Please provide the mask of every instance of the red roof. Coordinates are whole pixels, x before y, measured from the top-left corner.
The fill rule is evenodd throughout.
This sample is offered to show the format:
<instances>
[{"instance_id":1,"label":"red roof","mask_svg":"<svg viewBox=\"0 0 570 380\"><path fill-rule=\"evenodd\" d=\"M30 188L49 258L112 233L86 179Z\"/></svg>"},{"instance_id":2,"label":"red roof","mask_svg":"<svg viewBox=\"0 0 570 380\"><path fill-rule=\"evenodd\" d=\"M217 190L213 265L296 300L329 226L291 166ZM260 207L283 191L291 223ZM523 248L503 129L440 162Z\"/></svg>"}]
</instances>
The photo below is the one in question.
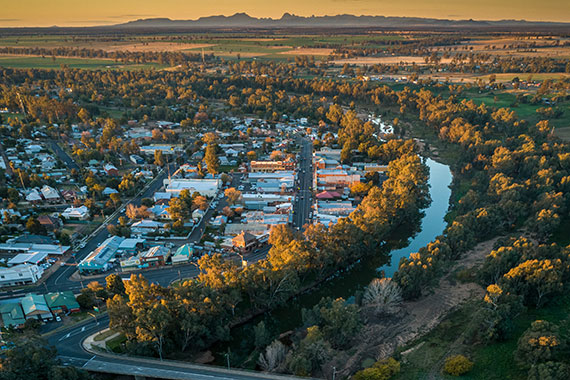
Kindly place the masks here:
<instances>
[{"instance_id":1,"label":"red roof","mask_svg":"<svg viewBox=\"0 0 570 380\"><path fill-rule=\"evenodd\" d=\"M330 199L339 198L340 196L341 195L336 192L324 191L316 195L316 198L319 199Z\"/></svg>"}]
</instances>

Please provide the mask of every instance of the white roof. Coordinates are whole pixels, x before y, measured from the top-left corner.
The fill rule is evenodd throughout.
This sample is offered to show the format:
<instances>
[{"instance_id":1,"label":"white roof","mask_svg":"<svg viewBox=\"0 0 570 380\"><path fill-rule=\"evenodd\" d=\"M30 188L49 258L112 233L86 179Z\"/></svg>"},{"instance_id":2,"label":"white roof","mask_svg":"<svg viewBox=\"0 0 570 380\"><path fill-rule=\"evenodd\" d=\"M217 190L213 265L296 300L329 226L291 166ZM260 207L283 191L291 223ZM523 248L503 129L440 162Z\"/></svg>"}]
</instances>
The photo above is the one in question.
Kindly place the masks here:
<instances>
[{"instance_id":1,"label":"white roof","mask_svg":"<svg viewBox=\"0 0 570 380\"><path fill-rule=\"evenodd\" d=\"M46 259L48 255L46 252L35 252L31 253L24 253L18 254L12 258L8 261L8 265L11 266L27 263L32 264L37 264L42 261Z\"/></svg>"}]
</instances>

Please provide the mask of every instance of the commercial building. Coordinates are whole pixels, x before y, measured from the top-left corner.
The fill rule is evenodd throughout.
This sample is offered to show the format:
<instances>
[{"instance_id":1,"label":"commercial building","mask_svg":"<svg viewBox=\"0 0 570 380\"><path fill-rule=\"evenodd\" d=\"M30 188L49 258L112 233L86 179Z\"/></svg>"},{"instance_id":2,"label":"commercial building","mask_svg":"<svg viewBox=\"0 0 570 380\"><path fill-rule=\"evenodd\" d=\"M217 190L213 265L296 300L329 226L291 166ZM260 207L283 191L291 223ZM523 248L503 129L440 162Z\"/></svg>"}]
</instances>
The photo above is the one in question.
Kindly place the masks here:
<instances>
[{"instance_id":1,"label":"commercial building","mask_svg":"<svg viewBox=\"0 0 570 380\"><path fill-rule=\"evenodd\" d=\"M355 183L359 183L361 178L360 174L356 173L349 172L343 169L318 169L315 171L314 182L314 187L320 191L325 190L332 190L343 189L350 186Z\"/></svg>"},{"instance_id":2,"label":"commercial building","mask_svg":"<svg viewBox=\"0 0 570 380\"><path fill-rule=\"evenodd\" d=\"M149 248L149 250L143 253L139 256L141 261L141 267L149 267L162 266L166 264L166 262L170 256L170 249L162 246L157 246Z\"/></svg>"},{"instance_id":3,"label":"commercial building","mask_svg":"<svg viewBox=\"0 0 570 380\"><path fill-rule=\"evenodd\" d=\"M49 308L43 295L36 294L30 293L21 299L21 305L26 319L34 318L40 320L50 320L54 318Z\"/></svg>"},{"instance_id":4,"label":"commercial building","mask_svg":"<svg viewBox=\"0 0 570 380\"><path fill-rule=\"evenodd\" d=\"M59 257L66 253L70 248L70 246L64 246L52 244L26 243L12 242L8 241L10 242L0 244L0 254L8 254L31 253L46 253L50 257Z\"/></svg>"},{"instance_id":5,"label":"commercial building","mask_svg":"<svg viewBox=\"0 0 570 380\"><path fill-rule=\"evenodd\" d=\"M222 181L219 179L190 179L182 178L180 179L165 179L163 182L166 192L178 195L182 190L188 190L192 194L197 191L201 196L214 197L218 192L222 185Z\"/></svg>"},{"instance_id":6,"label":"commercial building","mask_svg":"<svg viewBox=\"0 0 570 380\"><path fill-rule=\"evenodd\" d=\"M234 250L242 254L245 254L250 252L257 248L258 242L256 236L244 231L232 239Z\"/></svg>"},{"instance_id":7,"label":"commercial building","mask_svg":"<svg viewBox=\"0 0 570 380\"><path fill-rule=\"evenodd\" d=\"M75 297L71 291L64 291L62 292L54 292L48 293L44 295L45 300L50 310L54 315L61 314L65 314L72 313L80 311L80 306L77 301Z\"/></svg>"},{"instance_id":8,"label":"commercial building","mask_svg":"<svg viewBox=\"0 0 570 380\"><path fill-rule=\"evenodd\" d=\"M111 266L110 261L115 258L119 250L120 244L126 239L118 236L112 236L105 240L98 248L93 251L84 259L79 263L78 268L81 273L95 273L107 271Z\"/></svg>"},{"instance_id":9,"label":"commercial building","mask_svg":"<svg viewBox=\"0 0 570 380\"><path fill-rule=\"evenodd\" d=\"M2 327L19 327L23 326L26 320L24 313L21 306L19 302L13 302L0 304L0 316L2 320Z\"/></svg>"},{"instance_id":10,"label":"commercial building","mask_svg":"<svg viewBox=\"0 0 570 380\"><path fill-rule=\"evenodd\" d=\"M21 264L8 268L0 267L0 287L9 286L16 286L36 283L41 277L44 271L42 267L37 265L27 264Z\"/></svg>"},{"instance_id":11,"label":"commercial building","mask_svg":"<svg viewBox=\"0 0 570 380\"><path fill-rule=\"evenodd\" d=\"M171 260L173 265L177 264L181 264L189 262L192 257L194 253L194 251L193 247L187 244L185 244L177 249L173 256L172 255Z\"/></svg>"},{"instance_id":12,"label":"commercial building","mask_svg":"<svg viewBox=\"0 0 570 380\"><path fill-rule=\"evenodd\" d=\"M273 161L251 161L250 166L252 173L263 172L288 171L294 170L296 166L296 162L290 159L285 160Z\"/></svg>"}]
</instances>

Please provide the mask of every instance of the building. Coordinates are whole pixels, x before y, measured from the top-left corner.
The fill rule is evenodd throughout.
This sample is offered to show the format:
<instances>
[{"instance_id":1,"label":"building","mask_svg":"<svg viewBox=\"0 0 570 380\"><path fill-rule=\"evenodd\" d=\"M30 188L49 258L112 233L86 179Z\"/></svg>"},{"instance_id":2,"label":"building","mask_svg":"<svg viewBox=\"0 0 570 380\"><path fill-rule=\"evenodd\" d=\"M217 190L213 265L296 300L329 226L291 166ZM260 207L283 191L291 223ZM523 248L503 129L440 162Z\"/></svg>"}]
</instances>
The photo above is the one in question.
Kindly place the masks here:
<instances>
[{"instance_id":1,"label":"building","mask_svg":"<svg viewBox=\"0 0 570 380\"><path fill-rule=\"evenodd\" d=\"M109 176L115 177L119 176L119 172L117 168L113 165L109 163L109 164L104 165L103 170L104 168L105 173Z\"/></svg>"},{"instance_id":2,"label":"building","mask_svg":"<svg viewBox=\"0 0 570 380\"><path fill-rule=\"evenodd\" d=\"M12 258L8 262L8 267L17 266L15 265L25 264L40 265L47 262L48 254L45 252L34 252L32 253L22 253L18 254Z\"/></svg>"},{"instance_id":3,"label":"building","mask_svg":"<svg viewBox=\"0 0 570 380\"><path fill-rule=\"evenodd\" d=\"M41 277L43 273L43 268L39 266L30 264L21 264L8 268L0 267L0 287L9 286L18 286L22 285L33 284L37 282Z\"/></svg>"},{"instance_id":4,"label":"building","mask_svg":"<svg viewBox=\"0 0 570 380\"><path fill-rule=\"evenodd\" d=\"M36 243L20 242L8 241L8 242L0 244L0 254L8 254L31 253L39 252L40 253L46 253L50 257L60 257L66 253L70 248L70 246L65 246L52 244ZM28 235L29 238L33 235Z\"/></svg>"},{"instance_id":5,"label":"building","mask_svg":"<svg viewBox=\"0 0 570 380\"><path fill-rule=\"evenodd\" d=\"M141 154L150 155L154 155L156 151L160 151L164 154L169 155L177 153L181 153L183 151L182 146L176 145L162 145L155 144L155 145L140 146L140 152Z\"/></svg>"},{"instance_id":6,"label":"building","mask_svg":"<svg viewBox=\"0 0 570 380\"><path fill-rule=\"evenodd\" d=\"M77 301L75 297L71 291L64 291L62 292L54 292L45 294L44 297L48 306L50 310L54 315L61 314L67 314L81 311L80 310L80 306Z\"/></svg>"},{"instance_id":7,"label":"building","mask_svg":"<svg viewBox=\"0 0 570 380\"><path fill-rule=\"evenodd\" d=\"M166 192L178 195L183 190L188 190L192 194L197 191L201 196L214 197L218 192L223 182L219 179L185 179L165 179L163 182Z\"/></svg>"},{"instance_id":8,"label":"building","mask_svg":"<svg viewBox=\"0 0 570 380\"><path fill-rule=\"evenodd\" d=\"M332 190L343 189L352 185L360 182L360 174L354 173L350 173L343 169L318 169L315 171L314 182L314 187L319 190Z\"/></svg>"},{"instance_id":9,"label":"building","mask_svg":"<svg viewBox=\"0 0 570 380\"><path fill-rule=\"evenodd\" d=\"M21 306L19 302L12 302L0 304L0 316L2 320L2 326L7 328L8 327L13 327L17 328L23 326L26 320L24 313Z\"/></svg>"},{"instance_id":10,"label":"building","mask_svg":"<svg viewBox=\"0 0 570 380\"><path fill-rule=\"evenodd\" d=\"M265 172L286 171L291 171L295 169L296 165L295 161L289 159L286 160L272 161L251 161L250 166L251 172L255 173L260 172Z\"/></svg>"},{"instance_id":11,"label":"building","mask_svg":"<svg viewBox=\"0 0 570 380\"><path fill-rule=\"evenodd\" d=\"M70 207L63 211L61 215L65 218L68 219L73 219L84 220L88 219L90 215L89 213L89 209L85 206L81 206L76 208L74 207Z\"/></svg>"},{"instance_id":12,"label":"building","mask_svg":"<svg viewBox=\"0 0 570 380\"><path fill-rule=\"evenodd\" d=\"M47 185L45 185L40 189L43 198L44 198L46 202L52 203L56 203L60 201L61 198L57 190Z\"/></svg>"},{"instance_id":13,"label":"building","mask_svg":"<svg viewBox=\"0 0 570 380\"><path fill-rule=\"evenodd\" d=\"M28 293L25 297L21 298L21 305L26 319L34 318L40 320L50 320L54 318L49 308L43 295Z\"/></svg>"},{"instance_id":14,"label":"building","mask_svg":"<svg viewBox=\"0 0 570 380\"><path fill-rule=\"evenodd\" d=\"M162 246L155 246L140 255L141 267L146 267L165 266L166 262L170 256L170 249Z\"/></svg>"},{"instance_id":15,"label":"building","mask_svg":"<svg viewBox=\"0 0 570 380\"><path fill-rule=\"evenodd\" d=\"M189 262L192 257L194 253L194 249L190 245L186 244L177 249L173 256L171 257L172 263L173 265L177 264L181 264Z\"/></svg>"},{"instance_id":16,"label":"building","mask_svg":"<svg viewBox=\"0 0 570 380\"><path fill-rule=\"evenodd\" d=\"M232 240L233 246L235 251L239 252L241 254L245 254L253 251L258 247L258 243L257 238L253 235L247 232L243 231L243 232L236 236Z\"/></svg>"},{"instance_id":17,"label":"building","mask_svg":"<svg viewBox=\"0 0 570 380\"><path fill-rule=\"evenodd\" d=\"M131 225L131 231L136 234L145 235L163 231L164 229L164 224L153 220L147 219L143 219L143 220L136 222Z\"/></svg>"},{"instance_id":18,"label":"building","mask_svg":"<svg viewBox=\"0 0 570 380\"><path fill-rule=\"evenodd\" d=\"M93 251L84 259L79 263L78 268L81 273L97 273L107 271L111 266L111 260L115 258L119 250L120 244L126 239L118 236L112 236L105 240L98 248Z\"/></svg>"},{"instance_id":19,"label":"building","mask_svg":"<svg viewBox=\"0 0 570 380\"><path fill-rule=\"evenodd\" d=\"M61 222L58 218L48 215L40 215L37 219L39 223L43 226L49 231L53 231L61 227Z\"/></svg>"}]
</instances>

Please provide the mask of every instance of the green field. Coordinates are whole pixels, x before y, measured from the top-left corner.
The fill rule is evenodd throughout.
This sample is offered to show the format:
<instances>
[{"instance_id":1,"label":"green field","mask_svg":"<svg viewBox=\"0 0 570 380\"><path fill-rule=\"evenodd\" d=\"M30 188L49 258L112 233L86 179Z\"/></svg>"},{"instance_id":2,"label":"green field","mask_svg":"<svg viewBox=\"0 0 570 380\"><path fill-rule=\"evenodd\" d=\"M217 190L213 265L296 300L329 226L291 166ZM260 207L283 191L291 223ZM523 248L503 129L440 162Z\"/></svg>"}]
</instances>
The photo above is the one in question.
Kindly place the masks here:
<instances>
[{"instance_id":1,"label":"green field","mask_svg":"<svg viewBox=\"0 0 570 380\"><path fill-rule=\"evenodd\" d=\"M53 69L60 69L63 64L71 68L98 70L103 69L120 69L124 70L151 69L151 68L160 69L168 66L162 65L152 63L140 64L127 64L116 62L112 60L100 59L66 58L56 58L55 60L49 57L15 56L0 56L0 67L28 69L26 68Z\"/></svg>"}]
</instances>

